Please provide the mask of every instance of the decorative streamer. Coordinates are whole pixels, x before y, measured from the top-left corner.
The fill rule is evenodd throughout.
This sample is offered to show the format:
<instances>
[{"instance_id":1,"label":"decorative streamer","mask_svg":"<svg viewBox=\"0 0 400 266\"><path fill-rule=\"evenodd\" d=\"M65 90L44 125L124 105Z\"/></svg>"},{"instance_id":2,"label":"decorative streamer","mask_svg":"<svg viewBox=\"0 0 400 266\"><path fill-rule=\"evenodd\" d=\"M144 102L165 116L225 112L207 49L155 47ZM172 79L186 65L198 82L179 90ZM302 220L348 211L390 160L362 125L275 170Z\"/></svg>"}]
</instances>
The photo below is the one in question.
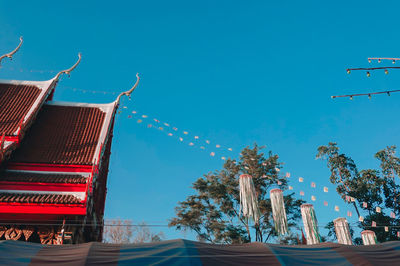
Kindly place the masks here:
<instances>
[{"instance_id":1,"label":"decorative streamer","mask_svg":"<svg viewBox=\"0 0 400 266\"><path fill-rule=\"evenodd\" d=\"M287 217L286 214L284 202L283 193L281 189L273 189L270 191L270 195L272 210L275 229L280 235L284 235L287 233L288 229Z\"/></svg>"},{"instance_id":2,"label":"decorative streamer","mask_svg":"<svg viewBox=\"0 0 400 266\"><path fill-rule=\"evenodd\" d=\"M340 217L334 220L333 219L335 231L338 241L338 243L348 245L352 245L352 243L350 231L348 222L347 222L346 218Z\"/></svg>"},{"instance_id":3,"label":"decorative streamer","mask_svg":"<svg viewBox=\"0 0 400 266\"><path fill-rule=\"evenodd\" d=\"M301 211L304 227L307 237L307 243L308 245L317 244L321 242L321 239L319 234L317 220L314 209L312 204L302 204L301 207Z\"/></svg>"},{"instance_id":4,"label":"decorative streamer","mask_svg":"<svg viewBox=\"0 0 400 266\"><path fill-rule=\"evenodd\" d=\"M257 197L252 177L250 175L246 174L242 174L239 178L240 198L240 212L244 214L242 215L247 218L253 218L255 224L258 224L260 216L260 212L259 210Z\"/></svg>"},{"instance_id":5,"label":"decorative streamer","mask_svg":"<svg viewBox=\"0 0 400 266\"><path fill-rule=\"evenodd\" d=\"M377 242L376 236L374 231L369 230L365 230L361 232L361 235L363 242L364 245L375 245Z\"/></svg>"}]
</instances>

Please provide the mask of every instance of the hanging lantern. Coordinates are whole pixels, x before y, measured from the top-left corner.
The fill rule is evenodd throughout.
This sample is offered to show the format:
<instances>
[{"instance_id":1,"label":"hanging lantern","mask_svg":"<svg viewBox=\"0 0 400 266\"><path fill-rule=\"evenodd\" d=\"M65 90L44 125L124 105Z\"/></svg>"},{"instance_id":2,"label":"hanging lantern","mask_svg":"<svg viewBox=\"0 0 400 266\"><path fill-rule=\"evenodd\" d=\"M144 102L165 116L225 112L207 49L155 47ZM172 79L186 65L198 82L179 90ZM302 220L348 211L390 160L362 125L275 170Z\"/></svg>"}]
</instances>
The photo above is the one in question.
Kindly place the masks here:
<instances>
[{"instance_id":1,"label":"hanging lantern","mask_svg":"<svg viewBox=\"0 0 400 266\"><path fill-rule=\"evenodd\" d=\"M254 184L251 176L246 174L242 174L239 178L240 196L240 211L243 215L244 217L249 218L253 218L255 224L259 224L258 223L260 216L260 212L258 206L258 202Z\"/></svg>"},{"instance_id":2,"label":"hanging lantern","mask_svg":"<svg viewBox=\"0 0 400 266\"><path fill-rule=\"evenodd\" d=\"M374 231L369 230L365 230L361 232L361 234L364 246L365 245L375 245L377 242L376 236Z\"/></svg>"},{"instance_id":3,"label":"hanging lantern","mask_svg":"<svg viewBox=\"0 0 400 266\"><path fill-rule=\"evenodd\" d=\"M319 234L317 220L314 209L312 204L302 204L301 207L301 211L304 227L306 233L307 239L307 244L309 245L313 244L317 244L321 242L320 236Z\"/></svg>"},{"instance_id":4,"label":"hanging lantern","mask_svg":"<svg viewBox=\"0 0 400 266\"><path fill-rule=\"evenodd\" d=\"M284 235L287 233L288 229L287 217L286 214L284 202L283 193L281 189L272 189L270 192L270 196L272 209L273 217L275 228L279 235Z\"/></svg>"},{"instance_id":5,"label":"hanging lantern","mask_svg":"<svg viewBox=\"0 0 400 266\"><path fill-rule=\"evenodd\" d=\"M348 223L346 219L346 218L341 217L339 218L338 218L333 221L334 223L335 232L338 240L338 243L348 245L352 245L352 243L350 231Z\"/></svg>"}]
</instances>

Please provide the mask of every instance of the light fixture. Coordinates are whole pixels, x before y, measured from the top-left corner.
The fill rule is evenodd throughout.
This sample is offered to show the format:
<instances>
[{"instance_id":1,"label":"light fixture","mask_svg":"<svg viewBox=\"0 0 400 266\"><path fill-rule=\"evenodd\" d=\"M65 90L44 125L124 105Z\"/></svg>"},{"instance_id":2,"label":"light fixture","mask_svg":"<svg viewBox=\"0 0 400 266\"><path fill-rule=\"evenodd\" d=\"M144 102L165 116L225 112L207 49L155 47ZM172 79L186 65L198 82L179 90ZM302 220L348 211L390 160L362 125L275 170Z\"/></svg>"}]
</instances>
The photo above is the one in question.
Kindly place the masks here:
<instances>
[{"instance_id":1,"label":"light fixture","mask_svg":"<svg viewBox=\"0 0 400 266\"><path fill-rule=\"evenodd\" d=\"M378 59L378 63L381 63L381 59Z\"/></svg>"},{"instance_id":2,"label":"light fixture","mask_svg":"<svg viewBox=\"0 0 400 266\"><path fill-rule=\"evenodd\" d=\"M368 62L371 63L371 59L368 59Z\"/></svg>"},{"instance_id":3,"label":"light fixture","mask_svg":"<svg viewBox=\"0 0 400 266\"><path fill-rule=\"evenodd\" d=\"M392 60L392 63L395 64L396 60Z\"/></svg>"},{"instance_id":4,"label":"light fixture","mask_svg":"<svg viewBox=\"0 0 400 266\"><path fill-rule=\"evenodd\" d=\"M350 74L351 73L350 69L347 69L347 73Z\"/></svg>"},{"instance_id":5,"label":"light fixture","mask_svg":"<svg viewBox=\"0 0 400 266\"><path fill-rule=\"evenodd\" d=\"M387 92L387 95L390 96L390 92Z\"/></svg>"},{"instance_id":6,"label":"light fixture","mask_svg":"<svg viewBox=\"0 0 400 266\"><path fill-rule=\"evenodd\" d=\"M371 99L371 94L368 94L368 98Z\"/></svg>"},{"instance_id":7,"label":"light fixture","mask_svg":"<svg viewBox=\"0 0 400 266\"><path fill-rule=\"evenodd\" d=\"M370 72L368 70L366 73L368 78L369 76L370 78Z\"/></svg>"},{"instance_id":8,"label":"light fixture","mask_svg":"<svg viewBox=\"0 0 400 266\"><path fill-rule=\"evenodd\" d=\"M386 68L385 70L385 74L388 74L388 70Z\"/></svg>"},{"instance_id":9,"label":"light fixture","mask_svg":"<svg viewBox=\"0 0 400 266\"><path fill-rule=\"evenodd\" d=\"M350 99L351 100L353 100L353 96L351 94Z\"/></svg>"}]
</instances>

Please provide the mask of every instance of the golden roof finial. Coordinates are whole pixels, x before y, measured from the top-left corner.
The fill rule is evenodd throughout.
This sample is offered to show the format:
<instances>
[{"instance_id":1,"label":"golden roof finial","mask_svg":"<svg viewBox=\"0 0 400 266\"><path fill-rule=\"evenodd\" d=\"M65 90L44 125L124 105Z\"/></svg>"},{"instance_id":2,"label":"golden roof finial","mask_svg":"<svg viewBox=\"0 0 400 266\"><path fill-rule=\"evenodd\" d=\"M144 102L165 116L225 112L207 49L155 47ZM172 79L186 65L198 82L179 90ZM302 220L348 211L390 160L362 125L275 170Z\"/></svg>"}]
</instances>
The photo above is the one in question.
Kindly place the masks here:
<instances>
[{"instance_id":1,"label":"golden roof finial","mask_svg":"<svg viewBox=\"0 0 400 266\"><path fill-rule=\"evenodd\" d=\"M78 60L73 66L68 69L60 71L55 77L54 79L58 81L61 75L64 74L70 75L70 72L74 70L80 62L81 60L81 53L78 53Z\"/></svg>"},{"instance_id":2,"label":"golden roof finial","mask_svg":"<svg viewBox=\"0 0 400 266\"><path fill-rule=\"evenodd\" d=\"M20 42L18 46L12 51L2 56L0 56L0 65L1 67L1 62L4 58L8 57L11 61L12 60L12 56L18 51L21 46L23 42L23 38L21 35L20 40Z\"/></svg>"},{"instance_id":3,"label":"golden roof finial","mask_svg":"<svg viewBox=\"0 0 400 266\"><path fill-rule=\"evenodd\" d=\"M136 74L137 79L135 83L131 89L127 91L120 93L117 98L115 102L116 102L117 105L119 105L120 99L123 95L125 95L129 97L134 90L135 90L138 85L140 80L139 73Z\"/></svg>"}]
</instances>

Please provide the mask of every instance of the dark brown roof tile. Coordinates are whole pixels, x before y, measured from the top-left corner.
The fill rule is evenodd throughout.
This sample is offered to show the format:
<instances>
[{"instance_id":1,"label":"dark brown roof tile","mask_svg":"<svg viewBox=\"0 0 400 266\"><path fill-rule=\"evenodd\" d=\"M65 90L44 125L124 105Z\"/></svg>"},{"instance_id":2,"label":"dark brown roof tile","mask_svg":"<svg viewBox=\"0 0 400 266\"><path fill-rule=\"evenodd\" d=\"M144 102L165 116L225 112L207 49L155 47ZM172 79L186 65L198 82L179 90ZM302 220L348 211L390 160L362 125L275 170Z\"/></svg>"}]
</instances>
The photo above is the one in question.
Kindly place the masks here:
<instances>
[{"instance_id":1,"label":"dark brown roof tile","mask_svg":"<svg viewBox=\"0 0 400 266\"><path fill-rule=\"evenodd\" d=\"M105 117L105 113L98 108L94 107L68 106L51 105L44 105L38 116L36 121L28 132L20 148L16 150L10 160L11 162L32 163L69 164L87 165L91 165L96 147L98 143L100 134Z\"/></svg>"},{"instance_id":2,"label":"dark brown roof tile","mask_svg":"<svg viewBox=\"0 0 400 266\"><path fill-rule=\"evenodd\" d=\"M28 112L36 100L39 95L41 90L38 87L29 85L20 85L0 84L0 134L11 135L17 130L20 123L22 119Z\"/></svg>"},{"instance_id":3,"label":"dark brown roof tile","mask_svg":"<svg viewBox=\"0 0 400 266\"><path fill-rule=\"evenodd\" d=\"M73 195L51 194L39 194L19 193L0 193L0 202L11 203L39 203L62 204L83 204L81 200Z\"/></svg>"},{"instance_id":4,"label":"dark brown roof tile","mask_svg":"<svg viewBox=\"0 0 400 266\"><path fill-rule=\"evenodd\" d=\"M58 174L40 173L18 172L4 171L0 173L0 181L19 182L25 182L48 183L58 183L79 184L84 184L87 182L87 178L85 176L74 174Z\"/></svg>"}]
</instances>

